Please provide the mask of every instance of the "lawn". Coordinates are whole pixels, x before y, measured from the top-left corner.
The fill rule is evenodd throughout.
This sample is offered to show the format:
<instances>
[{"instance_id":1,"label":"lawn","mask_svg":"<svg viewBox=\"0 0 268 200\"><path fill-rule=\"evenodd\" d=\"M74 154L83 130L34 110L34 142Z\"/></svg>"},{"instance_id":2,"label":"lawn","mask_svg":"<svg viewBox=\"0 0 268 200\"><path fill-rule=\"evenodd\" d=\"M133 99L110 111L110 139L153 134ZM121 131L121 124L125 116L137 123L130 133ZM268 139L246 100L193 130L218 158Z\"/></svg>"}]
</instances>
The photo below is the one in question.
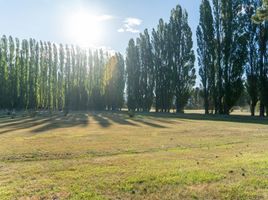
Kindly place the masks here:
<instances>
[{"instance_id":1,"label":"lawn","mask_svg":"<svg viewBox=\"0 0 268 200\"><path fill-rule=\"evenodd\" d=\"M91 112L89 113L72 113L67 116L56 114L49 116L45 113L32 117L22 113L12 119L8 116L1 115L0 120L0 199L54 199L150 199L154 200L161 199L173 200L182 199L228 199L232 200L253 199L268 199L268 120L243 116L220 117L216 116L204 116L200 114L138 114L132 119L125 113Z\"/></svg>"}]
</instances>

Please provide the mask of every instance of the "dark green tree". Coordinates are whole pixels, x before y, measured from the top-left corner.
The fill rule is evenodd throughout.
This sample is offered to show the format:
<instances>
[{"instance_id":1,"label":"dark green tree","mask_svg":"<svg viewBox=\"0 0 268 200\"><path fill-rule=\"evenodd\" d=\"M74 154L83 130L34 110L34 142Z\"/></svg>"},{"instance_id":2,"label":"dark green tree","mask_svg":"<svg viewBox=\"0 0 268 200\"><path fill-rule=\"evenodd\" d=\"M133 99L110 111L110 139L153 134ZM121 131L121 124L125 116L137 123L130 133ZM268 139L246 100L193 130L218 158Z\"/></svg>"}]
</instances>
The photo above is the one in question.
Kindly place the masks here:
<instances>
[{"instance_id":1,"label":"dark green tree","mask_svg":"<svg viewBox=\"0 0 268 200\"><path fill-rule=\"evenodd\" d=\"M170 28L170 38L172 42L170 48L172 48L172 56L170 57L173 61L173 77L174 75L173 81L176 100L176 111L179 113L184 111L184 108L187 103L194 85L195 85L195 80L196 78L194 64L195 58L193 48L192 34L191 29L188 24L188 16L187 12L182 10L181 6L178 5L175 9L172 10L169 24Z\"/></svg>"},{"instance_id":2,"label":"dark green tree","mask_svg":"<svg viewBox=\"0 0 268 200\"><path fill-rule=\"evenodd\" d=\"M8 53L9 51L8 58L8 77L7 90L8 104L8 108L13 110L16 102L16 93L17 89L16 80L16 76L15 59L15 44L13 39L10 35L9 38L9 48Z\"/></svg>"},{"instance_id":3,"label":"dark green tree","mask_svg":"<svg viewBox=\"0 0 268 200\"><path fill-rule=\"evenodd\" d=\"M213 21L212 10L210 4L208 0L203 0L200 7L200 20L199 25L197 29L197 41L198 47L197 51L198 55L199 73L201 79L204 97L204 102L205 114L209 114L209 105L213 102L214 106L216 102L215 94L216 92L216 87L215 82L216 84L215 63L215 46Z\"/></svg>"},{"instance_id":4,"label":"dark green tree","mask_svg":"<svg viewBox=\"0 0 268 200\"><path fill-rule=\"evenodd\" d=\"M57 103L58 101L58 108L59 110L63 110L64 104L64 87L64 74L65 58L65 54L64 47L61 43L59 49L59 69L57 74L58 78L58 86L57 90L58 94L58 98ZM68 70L67 72L69 73Z\"/></svg>"},{"instance_id":5,"label":"dark green tree","mask_svg":"<svg viewBox=\"0 0 268 200\"><path fill-rule=\"evenodd\" d=\"M140 107L141 107L143 111L150 111L153 101L154 93L153 95L154 85L154 69L153 60L152 47L150 37L147 29L145 29L144 34L140 34L140 40L138 52L139 52L140 64L140 91L141 103Z\"/></svg>"},{"instance_id":6,"label":"dark green tree","mask_svg":"<svg viewBox=\"0 0 268 200\"><path fill-rule=\"evenodd\" d=\"M139 109L139 98L140 78L140 67L138 49L133 39L132 38L129 42L126 54L126 66L127 86L127 100L128 109L130 110L134 110Z\"/></svg>"},{"instance_id":7,"label":"dark green tree","mask_svg":"<svg viewBox=\"0 0 268 200\"><path fill-rule=\"evenodd\" d=\"M223 102L224 114L229 114L230 110L236 103L239 99L243 91L243 82L242 78L244 71L244 67L246 60L247 55L247 51L245 51L247 43L247 36L243 28L245 24L244 17L242 14L242 7L241 9L242 0L232 1L234 0L222 0L222 15L223 39L223 43L222 47L223 49L222 53L223 57L223 85L224 91Z\"/></svg>"},{"instance_id":8,"label":"dark green tree","mask_svg":"<svg viewBox=\"0 0 268 200\"><path fill-rule=\"evenodd\" d=\"M0 104L1 108L8 108L8 41L6 36L4 34L1 39L1 57L0 74L0 95L1 93Z\"/></svg>"},{"instance_id":9,"label":"dark green tree","mask_svg":"<svg viewBox=\"0 0 268 200\"><path fill-rule=\"evenodd\" d=\"M257 24L253 23L251 19L254 13L257 6L257 2L254 0L246 0L245 3L245 11L246 9L245 16L246 22L245 29L248 34L248 42L247 46L248 52L246 67L246 74L247 78L246 83L246 89L250 99L250 103L249 101L250 106L251 116L255 116L255 108L257 103L259 99L259 89L258 91L259 85L259 75L258 54L258 50L259 46L258 41L259 32L259 28Z\"/></svg>"}]
</instances>

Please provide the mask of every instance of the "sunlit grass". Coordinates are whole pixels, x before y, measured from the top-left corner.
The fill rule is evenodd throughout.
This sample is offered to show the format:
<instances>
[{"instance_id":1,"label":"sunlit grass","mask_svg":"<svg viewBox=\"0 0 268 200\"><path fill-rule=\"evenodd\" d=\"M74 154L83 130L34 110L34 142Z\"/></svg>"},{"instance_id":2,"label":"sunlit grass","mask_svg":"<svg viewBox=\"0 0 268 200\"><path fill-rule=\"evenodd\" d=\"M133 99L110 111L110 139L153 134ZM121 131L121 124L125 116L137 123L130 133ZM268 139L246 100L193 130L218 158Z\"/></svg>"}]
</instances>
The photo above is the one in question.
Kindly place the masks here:
<instances>
[{"instance_id":1,"label":"sunlit grass","mask_svg":"<svg viewBox=\"0 0 268 200\"><path fill-rule=\"evenodd\" d=\"M202 115L171 115L140 114L131 119L125 113L104 113L73 113L66 117L61 114L50 116L42 115L32 118L20 115L13 120L8 116L0 117L0 199L160 199L268 199L268 121L248 118L203 117Z\"/></svg>"}]
</instances>

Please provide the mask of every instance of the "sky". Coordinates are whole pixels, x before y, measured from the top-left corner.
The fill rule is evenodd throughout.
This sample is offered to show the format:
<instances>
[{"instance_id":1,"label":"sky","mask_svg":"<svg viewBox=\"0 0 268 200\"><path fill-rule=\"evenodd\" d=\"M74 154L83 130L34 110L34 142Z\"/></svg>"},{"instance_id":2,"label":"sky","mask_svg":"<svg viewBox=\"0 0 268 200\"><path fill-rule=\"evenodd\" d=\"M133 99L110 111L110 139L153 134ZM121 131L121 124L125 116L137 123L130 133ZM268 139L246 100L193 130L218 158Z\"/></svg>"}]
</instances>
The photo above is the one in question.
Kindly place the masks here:
<instances>
[{"instance_id":1,"label":"sky","mask_svg":"<svg viewBox=\"0 0 268 200\"><path fill-rule=\"evenodd\" d=\"M199 15L199 7L201 0L0 0L1 5L0 10L0 25L1 34L10 35L22 39L26 39L33 38L37 40L48 41L58 43L78 45L84 47L100 47L117 51L125 54L127 45L130 38L135 38L147 27L150 31L157 26L159 19L162 18L167 22L169 18L171 9L179 4L189 12L189 23L192 29L193 33L194 48L196 48L196 39L195 34L198 23Z\"/></svg>"}]
</instances>

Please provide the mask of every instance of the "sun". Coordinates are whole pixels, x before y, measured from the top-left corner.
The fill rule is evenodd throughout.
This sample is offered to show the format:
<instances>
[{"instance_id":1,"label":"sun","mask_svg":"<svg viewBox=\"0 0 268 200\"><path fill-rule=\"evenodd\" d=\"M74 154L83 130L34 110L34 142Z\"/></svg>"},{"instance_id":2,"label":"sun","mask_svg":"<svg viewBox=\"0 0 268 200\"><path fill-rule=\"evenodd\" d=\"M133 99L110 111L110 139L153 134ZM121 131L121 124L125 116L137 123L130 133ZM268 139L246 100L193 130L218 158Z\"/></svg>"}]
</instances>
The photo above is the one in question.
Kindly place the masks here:
<instances>
[{"instance_id":1,"label":"sun","mask_svg":"<svg viewBox=\"0 0 268 200\"><path fill-rule=\"evenodd\" d=\"M92 46L97 45L101 37L102 31L101 23L97 15L92 15L88 12L84 10L79 10L70 15L67 24L68 29L67 30L67 34L70 39L77 44L81 46L85 46L89 47Z\"/></svg>"}]
</instances>

